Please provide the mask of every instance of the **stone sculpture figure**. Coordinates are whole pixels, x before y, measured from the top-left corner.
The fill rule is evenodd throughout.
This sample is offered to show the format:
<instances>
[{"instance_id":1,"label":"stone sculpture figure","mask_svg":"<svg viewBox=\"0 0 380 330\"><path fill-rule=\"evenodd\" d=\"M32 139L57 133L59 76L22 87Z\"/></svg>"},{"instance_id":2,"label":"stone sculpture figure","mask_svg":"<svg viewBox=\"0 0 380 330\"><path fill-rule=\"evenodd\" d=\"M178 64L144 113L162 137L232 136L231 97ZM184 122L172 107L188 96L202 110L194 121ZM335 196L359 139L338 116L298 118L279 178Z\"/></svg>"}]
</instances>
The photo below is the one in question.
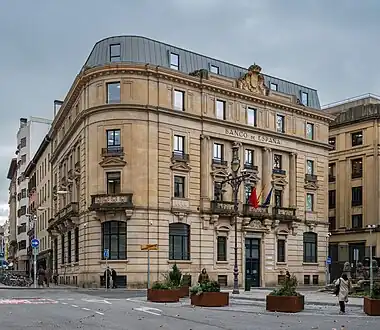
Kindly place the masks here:
<instances>
[{"instance_id":1,"label":"stone sculpture figure","mask_svg":"<svg viewBox=\"0 0 380 330\"><path fill-rule=\"evenodd\" d=\"M261 74L261 70L262 70L260 66L256 64L252 64L248 69L248 72L243 76L237 80L237 87L241 89L250 91L251 92L267 96L269 92L269 89L265 84L264 76Z\"/></svg>"}]
</instances>

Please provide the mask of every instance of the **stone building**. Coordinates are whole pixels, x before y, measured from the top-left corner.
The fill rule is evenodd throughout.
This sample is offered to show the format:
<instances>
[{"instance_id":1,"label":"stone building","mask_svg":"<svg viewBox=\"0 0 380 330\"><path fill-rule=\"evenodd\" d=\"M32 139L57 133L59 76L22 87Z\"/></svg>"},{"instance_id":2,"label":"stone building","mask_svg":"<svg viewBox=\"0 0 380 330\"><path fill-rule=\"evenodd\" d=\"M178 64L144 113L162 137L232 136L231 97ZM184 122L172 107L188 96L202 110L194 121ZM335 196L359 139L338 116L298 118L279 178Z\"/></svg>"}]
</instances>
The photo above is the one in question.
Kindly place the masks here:
<instances>
[{"instance_id":1,"label":"stone building","mask_svg":"<svg viewBox=\"0 0 380 330\"><path fill-rule=\"evenodd\" d=\"M357 261L363 262L364 258L370 256L370 246L372 245L373 256L380 257L380 233L379 224L380 214L379 197L380 165L378 147L380 140L379 136L380 96L368 94L331 104L326 106L324 110L337 117L330 125L329 142L334 149L330 151L329 164L329 219L331 236L330 241L330 255L333 262L333 273L339 272L341 264L348 260L354 267ZM334 267L338 263L340 267Z\"/></svg>"},{"instance_id":2,"label":"stone building","mask_svg":"<svg viewBox=\"0 0 380 330\"><path fill-rule=\"evenodd\" d=\"M9 226L8 253L8 261L12 263L16 261L17 257L17 186L16 188L17 182L17 158L12 158L10 165L8 170L7 177L10 181L9 186L9 198L8 202L9 208L8 216Z\"/></svg>"},{"instance_id":3,"label":"stone building","mask_svg":"<svg viewBox=\"0 0 380 330\"><path fill-rule=\"evenodd\" d=\"M49 231L53 237L54 263L62 283L77 283L82 286L99 285L105 268L104 250L109 251L108 264L118 272L118 286L145 286L147 281L147 251L141 251L142 244L158 244L158 251L151 251L151 281L156 281L175 262L183 272L191 275L194 283L200 270L205 267L212 278L230 286L233 280L234 248L234 224L231 189L221 183L229 173L233 145L238 145L242 171L251 174L239 194L239 215L237 219L239 280L241 285L248 279L252 286L275 285L287 269L296 275L302 284L323 283L327 250L328 129L331 116L320 110L317 92L313 89L262 74L259 65L252 65L249 70L143 37L123 36L101 40L94 47L81 71L76 78L52 124L51 137L51 155L53 200L52 205L54 217L49 220ZM246 203L253 186L263 202L272 190L269 207L253 208Z\"/></svg>"}]
</instances>

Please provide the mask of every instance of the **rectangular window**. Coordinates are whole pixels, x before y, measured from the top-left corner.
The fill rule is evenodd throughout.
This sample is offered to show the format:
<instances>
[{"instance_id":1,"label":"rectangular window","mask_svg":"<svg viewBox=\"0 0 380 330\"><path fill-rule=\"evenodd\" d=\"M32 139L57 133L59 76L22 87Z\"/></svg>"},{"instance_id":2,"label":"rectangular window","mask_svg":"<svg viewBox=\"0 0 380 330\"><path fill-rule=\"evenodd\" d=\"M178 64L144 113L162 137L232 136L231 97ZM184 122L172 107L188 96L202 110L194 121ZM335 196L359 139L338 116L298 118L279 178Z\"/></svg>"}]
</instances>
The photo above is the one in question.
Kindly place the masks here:
<instances>
[{"instance_id":1,"label":"rectangular window","mask_svg":"<svg viewBox=\"0 0 380 330\"><path fill-rule=\"evenodd\" d=\"M312 175L314 174L314 161L310 160L307 160L307 174Z\"/></svg>"},{"instance_id":2,"label":"rectangular window","mask_svg":"<svg viewBox=\"0 0 380 330\"><path fill-rule=\"evenodd\" d=\"M120 82L111 82L113 83L108 83L106 84L107 88L107 98L106 102L107 104L111 104L120 103L121 99L120 86Z\"/></svg>"},{"instance_id":3,"label":"rectangular window","mask_svg":"<svg viewBox=\"0 0 380 330\"><path fill-rule=\"evenodd\" d=\"M317 261L317 234L313 232L306 232L303 234L304 252L304 256L303 261L307 263L316 263Z\"/></svg>"},{"instance_id":4,"label":"rectangular window","mask_svg":"<svg viewBox=\"0 0 380 330\"><path fill-rule=\"evenodd\" d=\"M276 169L282 169L282 155L276 154L274 154L273 163L273 168Z\"/></svg>"},{"instance_id":5,"label":"rectangular window","mask_svg":"<svg viewBox=\"0 0 380 330\"><path fill-rule=\"evenodd\" d=\"M114 45L110 45L110 62L119 62L121 59L121 48L120 44L112 44Z\"/></svg>"},{"instance_id":6,"label":"rectangular window","mask_svg":"<svg viewBox=\"0 0 380 330\"><path fill-rule=\"evenodd\" d=\"M108 172L106 173L107 179L107 194L109 195L113 195L121 193L121 173L119 172Z\"/></svg>"},{"instance_id":7,"label":"rectangular window","mask_svg":"<svg viewBox=\"0 0 380 330\"><path fill-rule=\"evenodd\" d=\"M179 70L179 55L174 53L170 53L170 68L175 70Z\"/></svg>"},{"instance_id":8,"label":"rectangular window","mask_svg":"<svg viewBox=\"0 0 380 330\"><path fill-rule=\"evenodd\" d=\"M21 137L20 144L20 148L22 148L26 147L26 137L22 138Z\"/></svg>"},{"instance_id":9,"label":"rectangular window","mask_svg":"<svg viewBox=\"0 0 380 330\"><path fill-rule=\"evenodd\" d=\"M226 105L225 101L219 100L217 100L216 103L216 115L217 119L225 120L226 119L226 115L225 110Z\"/></svg>"},{"instance_id":10,"label":"rectangular window","mask_svg":"<svg viewBox=\"0 0 380 330\"><path fill-rule=\"evenodd\" d=\"M217 239L217 261L227 261L227 237L222 236L218 236Z\"/></svg>"},{"instance_id":11,"label":"rectangular window","mask_svg":"<svg viewBox=\"0 0 380 330\"><path fill-rule=\"evenodd\" d=\"M61 263L62 265L65 264L65 236L63 233L61 236Z\"/></svg>"},{"instance_id":12,"label":"rectangular window","mask_svg":"<svg viewBox=\"0 0 380 330\"><path fill-rule=\"evenodd\" d=\"M270 83L270 89L274 91L278 91L278 85L274 83Z\"/></svg>"},{"instance_id":13,"label":"rectangular window","mask_svg":"<svg viewBox=\"0 0 380 330\"><path fill-rule=\"evenodd\" d=\"M70 265L71 262L71 249L72 251L71 247L72 249L71 241L72 243L71 239L72 239L71 231L69 231L68 234L68 243L67 247L68 251L67 255L68 259L67 257L68 260L67 260Z\"/></svg>"},{"instance_id":14,"label":"rectangular window","mask_svg":"<svg viewBox=\"0 0 380 330\"><path fill-rule=\"evenodd\" d=\"M363 228L362 214L358 214L356 215L352 215L352 228L355 229L359 228Z\"/></svg>"},{"instance_id":15,"label":"rectangular window","mask_svg":"<svg viewBox=\"0 0 380 330\"><path fill-rule=\"evenodd\" d=\"M314 211L314 195L310 193L307 193L306 196L306 211L310 212Z\"/></svg>"},{"instance_id":16,"label":"rectangular window","mask_svg":"<svg viewBox=\"0 0 380 330\"><path fill-rule=\"evenodd\" d=\"M210 67L210 71L215 74L219 74L219 67L214 65L211 65Z\"/></svg>"},{"instance_id":17,"label":"rectangular window","mask_svg":"<svg viewBox=\"0 0 380 330\"><path fill-rule=\"evenodd\" d=\"M277 240L277 262L282 263L286 262L285 261L285 240L281 239Z\"/></svg>"},{"instance_id":18,"label":"rectangular window","mask_svg":"<svg viewBox=\"0 0 380 330\"><path fill-rule=\"evenodd\" d=\"M352 146L358 146L363 144L363 135L362 131L354 133L351 134Z\"/></svg>"},{"instance_id":19,"label":"rectangular window","mask_svg":"<svg viewBox=\"0 0 380 330\"><path fill-rule=\"evenodd\" d=\"M26 163L26 154L25 154L21 156L21 163L24 164Z\"/></svg>"},{"instance_id":20,"label":"rectangular window","mask_svg":"<svg viewBox=\"0 0 380 330\"><path fill-rule=\"evenodd\" d=\"M280 133L285 133L285 117L282 115L277 114L276 119L276 131Z\"/></svg>"},{"instance_id":21,"label":"rectangular window","mask_svg":"<svg viewBox=\"0 0 380 330\"><path fill-rule=\"evenodd\" d=\"M127 227L126 222L118 221L108 221L102 223L102 247L101 251L104 251L104 249L109 249L109 260L125 260L127 257L127 248L126 250L127 242ZM102 252L102 259L104 259L104 255Z\"/></svg>"},{"instance_id":22,"label":"rectangular window","mask_svg":"<svg viewBox=\"0 0 380 330\"><path fill-rule=\"evenodd\" d=\"M218 143L214 143L213 150L213 159L217 161L223 161L223 145Z\"/></svg>"},{"instance_id":23,"label":"rectangular window","mask_svg":"<svg viewBox=\"0 0 380 330\"><path fill-rule=\"evenodd\" d=\"M333 150L337 149L336 148L336 138L334 137L329 137L328 144L329 142L329 145L333 147Z\"/></svg>"},{"instance_id":24,"label":"rectangular window","mask_svg":"<svg viewBox=\"0 0 380 330\"><path fill-rule=\"evenodd\" d=\"M114 129L116 130L108 130L106 131L107 141L107 149L110 150L120 148L121 144L121 131L118 129Z\"/></svg>"},{"instance_id":25,"label":"rectangular window","mask_svg":"<svg viewBox=\"0 0 380 330\"><path fill-rule=\"evenodd\" d=\"M302 92L301 95L301 101L303 105L307 106L309 105L308 102L309 104L308 99L308 93L304 92Z\"/></svg>"},{"instance_id":26,"label":"rectangular window","mask_svg":"<svg viewBox=\"0 0 380 330\"><path fill-rule=\"evenodd\" d=\"M351 169L352 173L351 174L352 179L359 178L361 178L363 174L362 161L362 159L360 158L356 159L353 159L351 162Z\"/></svg>"},{"instance_id":27,"label":"rectangular window","mask_svg":"<svg viewBox=\"0 0 380 330\"><path fill-rule=\"evenodd\" d=\"M282 190L275 189L274 192L275 207L280 207L278 208L282 207Z\"/></svg>"},{"instance_id":28,"label":"rectangular window","mask_svg":"<svg viewBox=\"0 0 380 330\"><path fill-rule=\"evenodd\" d=\"M359 187L352 187L352 198L351 205L355 207L356 206L361 206L362 204L362 186L357 186Z\"/></svg>"},{"instance_id":29,"label":"rectangular window","mask_svg":"<svg viewBox=\"0 0 380 330\"><path fill-rule=\"evenodd\" d=\"M254 151L250 149L245 149L245 158L244 162L245 168L247 168L252 169L254 164Z\"/></svg>"},{"instance_id":30,"label":"rectangular window","mask_svg":"<svg viewBox=\"0 0 380 330\"><path fill-rule=\"evenodd\" d=\"M79 262L79 229L77 226L74 231L74 241L75 257L75 262Z\"/></svg>"},{"instance_id":31,"label":"rectangular window","mask_svg":"<svg viewBox=\"0 0 380 330\"><path fill-rule=\"evenodd\" d=\"M257 110L253 108L249 108L248 106L247 111L247 124L253 126L257 127Z\"/></svg>"},{"instance_id":32,"label":"rectangular window","mask_svg":"<svg viewBox=\"0 0 380 330\"><path fill-rule=\"evenodd\" d=\"M176 90L174 92L174 109L177 110L184 111L184 94L186 94L182 91Z\"/></svg>"},{"instance_id":33,"label":"rectangular window","mask_svg":"<svg viewBox=\"0 0 380 330\"><path fill-rule=\"evenodd\" d=\"M180 223L174 223L169 225L169 260L190 260L190 226Z\"/></svg>"},{"instance_id":34,"label":"rectangular window","mask_svg":"<svg viewBox=\"0 0 380 330\"><path fill-rule=\"evenodd\" d=\"M329 231L337 230L336 229L336 217L329 217Z\"/></svg>"},{"instance_id":35,"label":"rectangular window","mask_svg":"<svg viewBox=\"0 0 380 330\"><path fill-rule=\"evenodd\" d=\"M185 177L179 176L174 176L174 197L177 198L185 198Z\"/></svg>"},{"instance_id":36,"label":"rectangular window","mask_svg":"<svg viewBox=\"0 0 380 330\"><path fill-rule=\"evenodd\" d=\"M329 182L335 182L335 165L336 164L333 163L329 164L328 173L329 178Z\"/></svg>"},{"instance_id":37,"label":"rectangular window","mask_svg":"<svg viewBox=\"0 0 380 330\"><path fill-rule=\"evenodd\" d=\"M314 124L310 123L306 123L306 138L310 140L314 140Z\"/></svg>"},{"instance_id":38,"label":"rectangular window","mask_svg":"<svg viewBox=\"0 0 380 330\"><path fill-rule=\"evenodd\" d=\"M336 190L329 190L328 203L329 210L330 209L334 209L336 206Z\"/></svg>"},{"instance_id":39,"label":"rectangular window","mask_svg":"<svg viewBox=\"0 0 380 330\"><path fill-rule=\"evenodd\" d=\"M174 135L174 144L173 149L174 153L181 155L185 154L184 153L184 151L185 137L177 135Z\"/></svg>"}]
</instances>

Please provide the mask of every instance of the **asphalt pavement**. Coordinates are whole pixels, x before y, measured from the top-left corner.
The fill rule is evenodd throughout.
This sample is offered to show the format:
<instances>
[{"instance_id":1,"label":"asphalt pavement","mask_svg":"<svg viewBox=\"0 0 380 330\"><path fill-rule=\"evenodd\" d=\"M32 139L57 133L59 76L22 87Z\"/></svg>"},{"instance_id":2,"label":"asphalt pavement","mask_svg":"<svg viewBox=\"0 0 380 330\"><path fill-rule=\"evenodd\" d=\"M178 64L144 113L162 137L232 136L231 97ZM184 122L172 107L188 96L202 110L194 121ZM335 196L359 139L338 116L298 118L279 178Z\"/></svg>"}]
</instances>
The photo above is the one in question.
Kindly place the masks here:
<instances>
[{"instance_id":1,"label":"asphalt pavement","mask_svg":"<svg viewBox=\"0 0 380 330\"><path fill-rule=\"evenodd\" d=\"M111 290L107 292L103 290L27 289L1 289L0 294L0 330L37 329L77 329L94 330L98 329L119 330L153 330L157 329L178 330L244 330L248 329L267 330L285 329L300 330L310 329L329 330L335 328L339 330L343 324L346 330L365 328L369 330L379 329L379 318L366 316L359 307L352 307L348 306L347 315L342 316L338 314L338 308L333 306L318 306L308 305L303 312L295 314L287 314L266 312L264 302L244 301L232 298L230 306L223 308L202 308L190 306L189 299L183 299L180 303L170 304L158 304L147 302L144 291Z\"/></svg>"}]
</instances>

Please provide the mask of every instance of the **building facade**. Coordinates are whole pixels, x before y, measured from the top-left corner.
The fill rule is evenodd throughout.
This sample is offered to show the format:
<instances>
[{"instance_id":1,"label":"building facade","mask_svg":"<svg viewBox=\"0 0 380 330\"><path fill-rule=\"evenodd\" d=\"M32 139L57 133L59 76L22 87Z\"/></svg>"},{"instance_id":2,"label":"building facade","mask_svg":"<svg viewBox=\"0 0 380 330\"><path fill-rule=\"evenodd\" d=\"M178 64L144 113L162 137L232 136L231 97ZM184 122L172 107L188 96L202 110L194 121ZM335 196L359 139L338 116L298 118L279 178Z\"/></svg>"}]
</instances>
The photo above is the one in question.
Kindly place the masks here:
<instances>
[{"instance_id":1,"label":"building facade","mask_svg":"<svg viewBox=\"0 0 380 330\"><path fill-rule=\"evenodd\" d=\"M20 124L17 136L17 148L16 152L17 158L17 183L16 187L17 199L17 242L18 246L17 257L17 269L29 272L30 268L30 261L27 252L29 244L29 238L27 234L30 219L29 218L28 207L29 203L28 190L28 179L24 173L27 166L34 155L37 149L50 127L52 121L47 119L35 117L28 118L20 118Z\"/></svg>"},{"instance_id":2,"label":"building facade","mask_svg":"<svg viewBox=\"0 0 380 330\"><path fill-rule=\"evenodd\" d=\"M7 177L10 181L9 186L9 198L8 202L9 208L8 216L9 226L8 251L8 261L14 263L17 257L17 158L13 158L10 163L8 171Z\"/></svg>"},{"instance_id":3,"label":"building facade","mask_svg":"<svg viewBox=\"0 0 380 330\"><path fill-rule=\"evenodd\" d=\"M52 207L54 216L49 222L49 231L53 237L53 258L61 283L77 283L84 286L99 285L105 268L104 250L109 251L108 264L117 271L119 286L145 286L147 281L147 252L140 249L143 244L158 244L158 251L151 251L151 281L159 280L174 262L195 281L200 270L205 267L212 278L224 285L231 285L233 278L234 250L234 224L231 189L222 183L229 173L233 145L238 145L242 169L251 175L239 193L239 215L237 219L239 279L241 284L248 279L254 287L277 284L287 269L307 285L325 282L325 261L327 249L328 129L331 117L320 110L318 96L315 90L262 74L258 64L246 69L142 37L125 36L105 39L96 44L82 70L74 82L53 122L51 134L51 156L53 195ZM251 207L246 203L253 186L263 201L270 195L270 206Z\"/></svg>"},{"instance_id":4,"label":"building facade","mask_svg":"<svg viewBox=\"0 0 380 330\"><path fill-rule=\"evenodd\" d=\"M326 106L325 111L335 115L335 119L330 126L329 142L334 149L330 151L329 164L329 219L331 236L330 241L330 253L333 263L332 272L337 276L344 262L349 261L354 268L357 261L363 262L364 258L370 256L370 247L372 246L373 256L380 257L380 231L379 226L380 212L379 203L373 202L379 199L379 168L380 164L378 146L380 142L379 134L380 104L380 96L368 94Z\"/></svg>"}]
</instances>

